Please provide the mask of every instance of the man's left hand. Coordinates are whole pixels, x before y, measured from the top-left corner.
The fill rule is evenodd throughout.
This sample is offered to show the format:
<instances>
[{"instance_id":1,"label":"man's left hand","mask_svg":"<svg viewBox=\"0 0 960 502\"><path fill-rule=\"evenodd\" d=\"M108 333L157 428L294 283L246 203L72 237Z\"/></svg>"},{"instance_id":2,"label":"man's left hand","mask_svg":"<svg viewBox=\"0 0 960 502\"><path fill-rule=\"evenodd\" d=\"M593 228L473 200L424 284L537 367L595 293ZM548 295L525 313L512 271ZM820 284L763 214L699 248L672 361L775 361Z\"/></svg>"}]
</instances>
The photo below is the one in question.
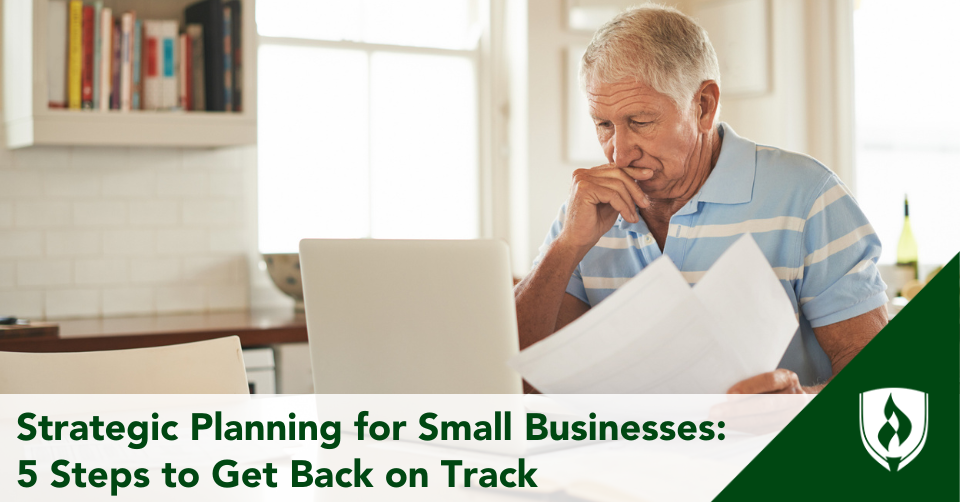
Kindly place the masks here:
<instances>
[{"instance_id":1,"label":"man's left hand","mask_svg":"<svg viewBox=\"0 0 960 502\"><path fill-rule=\"evenodd\" d=\"M804 394L805 392L799 382L797 374L792 371L785 369L777 369L777 370L761 374L744 380L739 382L730 388L727 392L729 394L760 394L764 393L775 394Z\"/></svg>"}]
</instances>

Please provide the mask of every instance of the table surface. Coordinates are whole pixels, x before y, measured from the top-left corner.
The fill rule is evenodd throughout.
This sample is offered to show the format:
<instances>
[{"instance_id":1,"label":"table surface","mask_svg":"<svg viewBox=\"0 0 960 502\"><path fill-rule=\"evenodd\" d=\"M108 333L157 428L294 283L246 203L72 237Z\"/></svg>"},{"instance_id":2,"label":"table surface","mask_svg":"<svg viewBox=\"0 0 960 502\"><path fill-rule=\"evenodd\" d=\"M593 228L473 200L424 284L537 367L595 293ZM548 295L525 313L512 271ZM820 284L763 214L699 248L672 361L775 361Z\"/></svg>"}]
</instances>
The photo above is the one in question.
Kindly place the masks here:
<instances>
[{"instance_id":1,"label":"table surface","mask_svg":"<svg viewBox=\"0 0 960 502\"><path fill-rule=\"evenodd\" d=\"M228 336L239 336L243 348L281 343L307 342L307 332L304 314L285 309L277 310L222 312L216 313L66 320L59 321L59 336L44 335L13 338L0 337L0 351L21 352L69 352L124 349L150 347L192 342Z\"/></svg>"}]
</instances>

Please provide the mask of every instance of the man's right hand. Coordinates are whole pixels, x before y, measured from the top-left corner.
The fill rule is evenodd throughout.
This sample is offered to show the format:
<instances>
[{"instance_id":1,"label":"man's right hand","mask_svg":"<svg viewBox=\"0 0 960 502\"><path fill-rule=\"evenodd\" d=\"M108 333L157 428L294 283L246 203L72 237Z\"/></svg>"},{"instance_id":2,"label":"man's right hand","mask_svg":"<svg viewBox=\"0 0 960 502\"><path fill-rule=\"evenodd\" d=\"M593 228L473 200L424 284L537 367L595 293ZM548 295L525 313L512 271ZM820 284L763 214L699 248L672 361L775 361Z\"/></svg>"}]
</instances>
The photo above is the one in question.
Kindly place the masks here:
<instances>
[{"instance_id":1,"label":"man's right hand","mask_svg":"<svg viewBox=\"0 0 960 502\"><path fill-rule=\"evenodd\" d=\"M637 181L646 181L654 175L652 170L640 168L619 168L609 164L588 169L577 169L573 174L573 180L567 206L563 229L557 241L576 249L579 255L584 254L598 242L599 238L611 228L619 216L632 223L639 222L640 217L635 207L647 208L650 203L648 198L638 186Z\"/></svg>"}]
</instances>

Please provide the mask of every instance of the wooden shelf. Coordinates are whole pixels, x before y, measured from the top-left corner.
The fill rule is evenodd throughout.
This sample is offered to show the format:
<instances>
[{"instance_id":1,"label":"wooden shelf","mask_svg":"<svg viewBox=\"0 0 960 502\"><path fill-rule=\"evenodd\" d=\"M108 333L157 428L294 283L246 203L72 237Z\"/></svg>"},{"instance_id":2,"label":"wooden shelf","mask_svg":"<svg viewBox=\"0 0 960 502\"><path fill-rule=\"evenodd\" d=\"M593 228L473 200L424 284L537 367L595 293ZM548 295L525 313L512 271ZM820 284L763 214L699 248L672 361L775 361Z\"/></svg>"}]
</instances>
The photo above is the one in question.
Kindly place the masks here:
<instances>
[{"instance_id":1,"label":"wooden shelf","mask_svg":"<svg viewBox=\"0 0 960 502\"><path fill-rule=\"evenodd\" d=\"M243 112L126 111L62 110L47 108L46 39L47 0L4 0L3 25L3 109L8 149L39 145L60 146L114 146L219 147L255 144L257 133L256 104L256 33L254 0L243 0ZM196 0L107 0L103 3L117 12L134 10L145 19L177 19L182 29L184 7Z\"/></svg>"}]
</instances>

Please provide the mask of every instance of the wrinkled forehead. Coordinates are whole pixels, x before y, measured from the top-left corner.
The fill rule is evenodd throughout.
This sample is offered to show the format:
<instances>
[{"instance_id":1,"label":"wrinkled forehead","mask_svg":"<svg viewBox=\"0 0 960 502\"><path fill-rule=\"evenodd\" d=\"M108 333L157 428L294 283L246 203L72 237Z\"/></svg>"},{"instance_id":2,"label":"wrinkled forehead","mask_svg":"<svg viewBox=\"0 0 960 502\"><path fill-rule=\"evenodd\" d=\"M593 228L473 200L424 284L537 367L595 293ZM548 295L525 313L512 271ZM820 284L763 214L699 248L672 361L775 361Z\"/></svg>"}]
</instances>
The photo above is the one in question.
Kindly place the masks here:
<instances>
[{"instance_id":1,"label":"wrinkled forehead","mask_svg":"<svg viewBox=\"0 0 960 502\"><path fill-rule=\"evenodd\" d=\"M657 91L644 83L631 80L623 80L615 82L606 82L595 80L586 82L585 91L585 96L592 114L599 114L614 113L627 108L653 112L661 109L672 102L670 97Z\"/></svg>"}]
</instances>

